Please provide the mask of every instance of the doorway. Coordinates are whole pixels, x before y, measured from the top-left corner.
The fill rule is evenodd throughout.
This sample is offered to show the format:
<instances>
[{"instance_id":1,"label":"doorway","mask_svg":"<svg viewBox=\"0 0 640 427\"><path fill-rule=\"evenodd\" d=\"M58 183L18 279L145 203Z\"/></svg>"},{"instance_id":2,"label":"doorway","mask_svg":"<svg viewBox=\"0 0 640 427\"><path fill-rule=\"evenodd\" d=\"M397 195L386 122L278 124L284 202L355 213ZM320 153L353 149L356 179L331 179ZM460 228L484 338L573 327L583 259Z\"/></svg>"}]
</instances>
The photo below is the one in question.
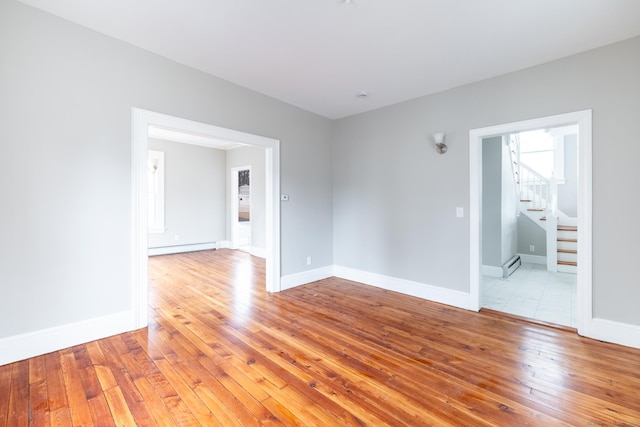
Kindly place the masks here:
<instances>
[{"instance_id":1,"label":"doorway","mask_svg":"<svg viewBox=\"0 0 640 427\"><path fill-rule=\"evenodd\" d=\"M483 139L482 144L482 268L482 307L543 322L574 328L577 322L576 301L577 276L576 259L577 255L575 233L572 229L577 225L577 125L531 130Z\"/></svg>"},{"instance_id":2,"label":"doorway","mask_svg":"<svg viewBox=\"0 0 640 427\"><path fill-rule=\"evenodd\" d=\"M251 166L244 166L242 167L235 167L231 169L231 202L232 248L251 253L252 241L252 231L253 223L252 221Z\"/></svg>"},{"instance_id":3,"label":"doorway","mask_svg":"<svg viewBox=\"0 0 640 427\"><path fill-rule=\"evenodd\" d=\"M591 186L591 110L576 112L471 130L470 135L470 270L470 307L478 311L481 307L482 289L482 256L483 252L482 239L482 198L483 194L482 181L482 143L483 139L530 130L552 128L573 124L578 126L578 224L577 311L576 325L579 333L585 328L592 315L592 279L591 258L592 248L591 223L592 217Z\"/></svg>"},{"instance_id":4,"label":"doorway","mask_svg":"<svg viewBox=\"0 0 640 427\"><path fill-rule=\"evenodd\" d=\"M134 310L136 327L141 328L147 326L148 304L148 229L147 206L148 194L147 174L148 128L152 126L199 135L202 135L222 140L265 148L266 192L266 231L265 235L266 245L265 264L267 292L280 292L280 240L279 169L279 141L274 139L180 118L137 108L132 108L132 239L131 243L132 287L132 306Z\"/></svg>"}]
</instances>

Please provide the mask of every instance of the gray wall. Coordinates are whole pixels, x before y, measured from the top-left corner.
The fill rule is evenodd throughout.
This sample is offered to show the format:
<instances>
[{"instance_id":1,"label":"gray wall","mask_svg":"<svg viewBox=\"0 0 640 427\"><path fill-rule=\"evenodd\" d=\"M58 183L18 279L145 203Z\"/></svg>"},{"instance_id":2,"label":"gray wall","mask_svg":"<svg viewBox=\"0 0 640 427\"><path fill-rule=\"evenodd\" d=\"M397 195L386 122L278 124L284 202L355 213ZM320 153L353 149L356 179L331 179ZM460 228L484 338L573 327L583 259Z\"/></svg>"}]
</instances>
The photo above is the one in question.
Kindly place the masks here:
<instances>
[{"instance_id":1,"label":"gray wall","mask_svg":"<svg viewBox=\"0 0 640 427\"><path fill-rule=\"evenodd\" d=\"M518 243L517 252L521 254L525 254L539 256L546 256L546 232L540 226L533 222L530 218L523 214L517 218L517 223ZM530 251L530 246L534 245L534 251Z\"/></svg>"},{"instance_id":2,"label":"gray wall","mask_svg":"<svg viewBox=\"0 0 640 427\"><path fill-rule=\"evenodd\" d=\"M266 182L265 177L266 169L265 148L251 147L246 146L228 150L226 159L227 165L227 179L230 179L230 169L236 167L251 166L251 246L255 248L266 249L266 224L265 220L266 208ZM228 222L227 227L227 236L231 236L230 224ZM227 203L231 203L230 196L230 190L227 193Z\"/></svg>"},{"instance_id":3,"label":"gray wall","mask_svg":"<svg viewBox=\"0 0 640 427\"><path fill-rule=\"evenodd\" d=\"M332 265L332 187L330 145L332 122L326 119L189 68L11 0L0 0L0 140L3 148L0 158L0 226L3 238L0 254L3 287L0 299L0 338L6 337L131 310L131 198L132 106L281 140L281 186L295 201L281 211L282 275L306 271L303 255L314 254L314 267Z\"/></svg>"},{"instance_id":4,"label":"gray wall","mask_svg":"<svg viewBox=\"0 0 640 427\"><path fill-rule=\"evenodd\" d=\"M485 138L482 143L482 265L501 267L518 252L517 214L518 202L516 195L516 186L512 168L509 147L503 143L503 137Z\"/></svg>"},{"instance_id":5,"label":"gray wall","mask_svg":"<svg viewBox=\"0 0 640 427\"><path fill-rule=\"evenodd\" d=\"M637 123L640 111L640 37L517 72L336 121L333 145L334 183L334 262L339 265L464 291L469 291L469 220L455 217L455 206L469 207L469 130L585 109L593 109L593 272L594 316L640 326L640 312L636 306L640 296L635 265L640 256L640 225L637 221L611 220L621 212L637 212L640 208L640 200L626 195L626 188L618 184L640 182L640 169L634 164L640 156L640 134ZM436 154L430 134L445 131L449 150L445 155ZM612 151L612 143L623 147Z\"/></svg>"},{"instance_id":6,"label":"gray wall","mask_svg":"<svg viewBox=\"0 0 640 427\"><path fill-rule=\"evenodd\" d=\"M640 182L640 140L637 123L640 111L640 37L550 63L333 122L57 18L11 0L0 0L0 140L3 148L0 158L0 223L3 239L0 256L3 285L0 301L0 338L130 310L131 158L131 107L137 107L281 140L281 190L292 197L281 210L282 275L334 264L464 291L469 289L469 221L454 215L457 205L469 209L469 129L593 108L593 264L594 316L640 326L639 293L634 265L640 257L640 222L611 219L623 212L638 212L640 203L618 184ZM446 131L449 153L436 154L430 134ZM313 267L304 264L307 255L313 256Z\"/></svg>"},{"instance_id":7,"label":"gray wall","mask_svg":"<svg viewBox=\"0 0 640 427\"><path fill-rule=\"evenodd\" d=\"M222 150L149 138L149 149L156 150L164 152L165 172L165 233L148 233L148 244L150 248L215 242L227 239L226 225L227 221L227 197L226 151ZM176 234L180 239L175 239Z\"/></svg>"},{"instance_id":8,"label":"gray wall","mask_svg":"<svg viewBox=\"0 0 640 427\"><path fill-rule=\"evenodd\" d=\"M501 210L501 260L500 265L504 265L508 261L517 253L518 238L517 229L517 216L519 212L519 201L514 174L509 146L501 141L500 145L501 149Z\"/></svg>"},{"instance_id":9,"label":"gray wall","mask_svg":"<svg viewBox=\"0 0 640 427\"><path fill-rule=\"evenodd\" d=\"M500 267L502 263L502 168L502 137L483 139L482 144L482 256L482 264L489 266Z\"/></svg>"}]
</instances>

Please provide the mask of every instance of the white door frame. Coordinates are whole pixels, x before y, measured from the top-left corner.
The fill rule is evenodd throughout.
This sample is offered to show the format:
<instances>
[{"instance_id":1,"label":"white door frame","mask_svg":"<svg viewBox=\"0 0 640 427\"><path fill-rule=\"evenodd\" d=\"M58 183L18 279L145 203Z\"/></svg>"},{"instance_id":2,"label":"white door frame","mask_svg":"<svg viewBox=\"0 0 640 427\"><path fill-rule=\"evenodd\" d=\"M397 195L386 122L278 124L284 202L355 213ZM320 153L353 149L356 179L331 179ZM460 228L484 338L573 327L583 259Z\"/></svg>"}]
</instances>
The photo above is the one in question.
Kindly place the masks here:
<instances>
[{"instance_id":1,"label":"white door frame","mask_svg":"<svg viewBox=\"0 0 640 427\"><path fill-rule=\"evenodd\" d=\"M251 168L250 164L249 166L234 167L230 169L230 186L231 184L230 192L231 196L230 205L230 215L231 245L233 249L237 249L238 231L237 227L239 211L239 207L238 198L239 194L238 183L238 172L245 170L249 170L250 178L253 182ZM250 188L250 213L251 215L252 209L251 185Z\"/></svg>"},{"instance_id":2,"label":"white door frame","mask_svg":"<svg viewBox=\"0 0 640 427\"><path fill-rule=\"evenodd\" d=\"M132 221L131 244L131 272L132 306L135 318L134 322L138 329L148 325L148 261L147 210L147 169L148 127L152 125L179 131L195 133L223 140L232 141L265 148L266 171L266 289L270 292L277 292L281 290L280 277L280 204L279 200L280 184L279 141L274 139L184 119L133 107L132 112Z\"/></svg>"},{"instance_id":3,"label":"white door frame","mask_svg":"<svg viewBox=\"0 0 640 427\"><path fill-rule=\"evenodd\" d=\"M551 116L471 130L469 134L470 206L470 308L476 311L481 309L481 279L482 251L481 230L482 218L481 214L482 186L482 139L517 132L574 124L578 125L578 257L577 298L577 328L579 334L584 335L588 332L590 323L593 317L592 302L593 297L592 282L592 116L591 109Z\"/></svg>"}]
</instances>

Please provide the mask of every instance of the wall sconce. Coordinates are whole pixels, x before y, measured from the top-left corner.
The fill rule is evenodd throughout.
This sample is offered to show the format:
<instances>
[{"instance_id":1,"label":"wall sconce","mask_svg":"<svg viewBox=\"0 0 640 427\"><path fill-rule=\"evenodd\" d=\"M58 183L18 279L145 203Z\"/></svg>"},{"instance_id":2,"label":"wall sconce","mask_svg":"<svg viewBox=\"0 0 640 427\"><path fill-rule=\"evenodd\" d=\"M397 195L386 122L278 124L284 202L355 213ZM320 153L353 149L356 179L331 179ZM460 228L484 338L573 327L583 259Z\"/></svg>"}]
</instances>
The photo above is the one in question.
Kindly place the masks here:
<instances>
[{"instance_id":1,"label":"wall sconce","mask_svg":"<svg viewBox=\"0 0 640 427\"><path fill-rule=\"evenodd\" d=\"M152 158L148 159L148 170L153 174L155 174L157 171L159 166L159 162L157 158L151 159Z\"/></svg>"},{"instance_id":2,"label":"wall sconce","mask_svg":"<svg viewBox=\"0 0 640 427\"><path fill-rule=\"evenodd\" d=\"M445 134L443 133L436 133L432 135L435 142L436 150L441 154L447 153L446 152L448 148L444 142Z\"/></svg>"}]
</instances>

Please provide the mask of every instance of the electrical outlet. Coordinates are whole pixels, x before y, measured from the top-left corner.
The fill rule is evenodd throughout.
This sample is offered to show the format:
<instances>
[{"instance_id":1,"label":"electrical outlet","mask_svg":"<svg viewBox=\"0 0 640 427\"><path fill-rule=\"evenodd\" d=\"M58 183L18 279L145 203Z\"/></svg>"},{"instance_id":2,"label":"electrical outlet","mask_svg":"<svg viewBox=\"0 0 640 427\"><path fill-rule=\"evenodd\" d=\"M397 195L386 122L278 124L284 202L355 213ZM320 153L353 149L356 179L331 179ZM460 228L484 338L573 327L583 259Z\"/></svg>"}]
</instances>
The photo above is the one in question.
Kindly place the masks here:
<instances>
[{"instance_id":1,"label":"electrical outlet","mask_svg":"<svg viewBox=\"0 0 640 427\"><path fill-rule=\"evenodd\" d=\"M312 264L312 260L311 256L307 256L307 257L306 261L307 265L311 265Z\"/></svg>"},{"instance_id":2,"label":"electrical outlet","mask_svg":"<svg viewBox=\"0 0 640 427\"><path fill-rule=\"evenodd\" d=\"M529 250L531 252L535 252L535 247L534 245L530 245Z\"/></svg>"},{"instance_id":3,"label":"electrical outlet","mask_svg":"<svg viewBox=\"0 0 640 427\"><path fill-rule=\"evenodd\" d=\"M174 236L174 240L177 241L179 241L180 238L178 234L175 234Z\"/></svg>"}]
</instances>

